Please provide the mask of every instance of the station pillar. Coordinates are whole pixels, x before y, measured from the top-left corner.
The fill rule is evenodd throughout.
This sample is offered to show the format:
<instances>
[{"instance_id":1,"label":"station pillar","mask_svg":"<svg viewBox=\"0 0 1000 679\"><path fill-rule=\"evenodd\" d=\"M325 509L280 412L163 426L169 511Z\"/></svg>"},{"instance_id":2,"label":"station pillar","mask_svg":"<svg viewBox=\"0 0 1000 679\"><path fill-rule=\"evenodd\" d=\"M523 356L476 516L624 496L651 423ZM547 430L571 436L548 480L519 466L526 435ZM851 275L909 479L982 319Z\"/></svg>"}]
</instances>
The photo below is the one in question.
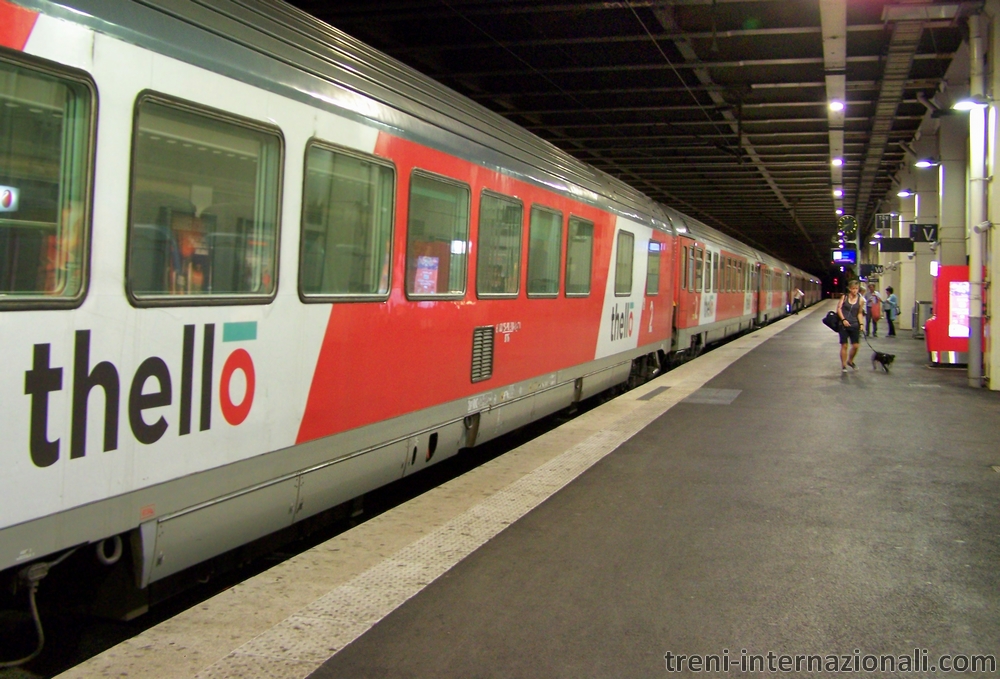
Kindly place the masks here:
<instances>
[{"instance_id":1,"label":"station pillar","mask_svg":"<svg viewBox=\"0 0 1000 679\"><path fill-rule=\"evenodd\" d=\"M941 266L966 265L967 247L966 209L967 201L966 188L968 180L968 117L960 115L949 115L940 117L938 132L939 159L938 174L940 212L938 231L939 250L937 256Z\"/></svg>"}]
</instances>

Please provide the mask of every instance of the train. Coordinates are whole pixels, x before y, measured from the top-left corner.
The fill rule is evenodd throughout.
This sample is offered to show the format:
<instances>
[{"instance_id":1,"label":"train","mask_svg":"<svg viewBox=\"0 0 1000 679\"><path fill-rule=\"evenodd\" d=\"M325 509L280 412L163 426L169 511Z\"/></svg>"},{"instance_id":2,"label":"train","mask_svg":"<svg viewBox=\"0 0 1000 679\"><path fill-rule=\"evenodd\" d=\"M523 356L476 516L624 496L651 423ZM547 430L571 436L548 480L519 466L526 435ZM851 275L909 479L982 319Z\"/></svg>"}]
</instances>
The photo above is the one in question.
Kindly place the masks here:
<instances>
[{"instance_id":1,"label":"train","mask_svg":"<svg viewBox=\"0 0 1000 679\"><path fill-rule=\"evenodd\" d=\"M808 306L822 296L819 279L650 198L449 89L285 3L256 0L0 0L0 432L0 579L25 586L74 549L121 573L125 618L144 612L151 587L203 562L329 511L380 487L607 390L646 379L706 347L789 314L797 288Z\"/></svg>"}]
</instances>

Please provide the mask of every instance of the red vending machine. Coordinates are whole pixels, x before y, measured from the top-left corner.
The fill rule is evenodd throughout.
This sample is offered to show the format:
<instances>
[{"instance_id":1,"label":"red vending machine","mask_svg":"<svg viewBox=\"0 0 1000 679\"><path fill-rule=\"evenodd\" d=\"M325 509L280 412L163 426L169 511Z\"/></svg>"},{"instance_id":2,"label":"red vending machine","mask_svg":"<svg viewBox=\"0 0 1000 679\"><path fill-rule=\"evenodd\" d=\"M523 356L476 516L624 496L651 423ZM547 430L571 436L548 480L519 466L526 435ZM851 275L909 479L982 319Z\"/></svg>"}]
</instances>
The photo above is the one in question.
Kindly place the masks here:
<instances>
[{"instance_id":1,"label":"red vending machine","mask_svg":"<svg viewBox=\"0 0 1000 679\"><path fill-rule=\"evenodd\" d=\"M933 310L935 314L925 323L925 340L931 362L938 364L968 364L968 343L970 332L970 288L968 267L963 265L939 266L934 288Z\"/></svg>"}]
</instances>

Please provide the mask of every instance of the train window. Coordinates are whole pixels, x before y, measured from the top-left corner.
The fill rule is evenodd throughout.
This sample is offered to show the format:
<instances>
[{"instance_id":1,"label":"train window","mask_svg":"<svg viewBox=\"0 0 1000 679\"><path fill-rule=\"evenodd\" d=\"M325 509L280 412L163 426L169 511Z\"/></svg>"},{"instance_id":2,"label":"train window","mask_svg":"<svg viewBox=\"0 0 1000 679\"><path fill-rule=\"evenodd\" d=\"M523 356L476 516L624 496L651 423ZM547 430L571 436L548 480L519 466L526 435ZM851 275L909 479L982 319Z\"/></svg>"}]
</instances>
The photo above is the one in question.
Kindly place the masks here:
<instances>
[{"instance_id":1,"label":"train window","mask_svg":"<svg viewBox=\"0 0 1000 679\"><path fill-rule=\"evenodd\" d=\"M477 269L477 294L485 296L516 296L519 288L523 211L522 202L503 196L484 192L480 200L479 219Z\"/></svg>"},{"instance_id":2,"label":"train window","mask_svg":"<svg viewBox=\"0 0 1000 679\"><path fill-rule=\"evenodd\" d=\"M634 253L634 235L626 231L620 231L618 235L615 276L615 294L619 296L631 295Z\"/></svg>"},{"instance_id":3,"label":"train window","mask_svg":"<svg viewBox=\"0 0 1000 679\"><path fill-rule=\"evenodd\" d=\"M681 288L685 290L688 288L687 273L688 247L684 246L682 250L681 269Z\"/></svg>"},{"instance_id":4,"label":"train window","mask_svg":"<svg viewBox=\"0 0 1000 679\"><path fill-rule=\"evenodd\" d=\"M719 276L720 262L718 253L711 253L712 263L712 281L709 287L711 291L718 292L720 283Z\"/></svg>"},{"instance_id":5,"label":"train window","mask_svg":"<svg viewBox=\"0 0 1000 679\"><path fill-rule=\"evenodd\" d=\"M694 293L694 246L691 246L688 250L687 263L688 285L688 290Z\"/></svg>"},{"instance_id":6,"label":"train window","mask_svg":"<svg viewBox=\"0 0 1000 679\"><path fill-rule=\"evenodd\" d=\"M470 189L467 185L415 171L411 178L407 243L407 294L412 298L439 297L443 296L460 297L465 293L468 242Z\"/></svg>"},{"instance_id":7,"label":"train window","mask_svg":"<svg viewBox=\"0 0 1000 679\"><path fill-rule=\"evenodd\" d=\"M562 213L539 206L533 206L531 210L529 239L527 292L529 296L554 296L558 294L562 243Z\"/></svg>"},{"instance_id":8,"label":"train window","mask_svg":"<svg viewBox=\"0 0 1000 679\"><path fill-rule=\"evenodd\" d=\"M704 267L704 251L700 248L696 248L695 257L695 284L694 289L698 292L703 292L705 289L703 285L704 279L704 275L703 271Z\"/></svg>"},{"instance_id":9,"label":"train window","mask_svg":"<svg viewBox=\"0 0 1000 679\"><path fill-rule=\"evenodd\" d=\"M90 84L81 78L45 68L2 60L0 66L0 127L3 131L5 142L0 150L0 308L71 306L79 303L84 296L88 226L88 208L93 152L94 92Z\"/></svg>"},{"instance_id":10,"label":"train window","mask_svg":"<svg viewBox=\"0 0 1000 679\"><path fill-rule=\"evenodd\" d=\"M568 222L568 237L566 271L566 288L565 295L570 296L585 296L590 294L594 227L593 223L570 215Z\"/></svg>"},{"instance_id":11,"label":"train window","mask_svg":"<svg viewBox=\"0 0 1000 679\"><path fill-rule=\"evenodd\" d=\"M660 265L662 244L656 241L651 240L648 245L646 292L647 295L657 295L659 291Z\"/></svg>"},{"instance_id":12,"label":"train window","mask_svg":"<svg viewBox=\"0 0 1000 679\"><path fill-rule=\"evenodd\" d=\"M129 223L128 292L138 304L188 304L194 301L267 301L276 290L276 260L282 143L277 130L147 94L139 98L133 153L132 186Z\"/></svg>"},{"instance_id":13,"label":"train window","mask_svg":"<svg viewBox=\"0 0 1000 679\"><path fill-rule=\"evenodd\" d=\"M306 153L300 268L300 289L304 298L331 297L385 297L389 292L390 254L395 186L395 174L392 166L373 158L362 157L311 142Z\"/></svg>"}]
</instances>

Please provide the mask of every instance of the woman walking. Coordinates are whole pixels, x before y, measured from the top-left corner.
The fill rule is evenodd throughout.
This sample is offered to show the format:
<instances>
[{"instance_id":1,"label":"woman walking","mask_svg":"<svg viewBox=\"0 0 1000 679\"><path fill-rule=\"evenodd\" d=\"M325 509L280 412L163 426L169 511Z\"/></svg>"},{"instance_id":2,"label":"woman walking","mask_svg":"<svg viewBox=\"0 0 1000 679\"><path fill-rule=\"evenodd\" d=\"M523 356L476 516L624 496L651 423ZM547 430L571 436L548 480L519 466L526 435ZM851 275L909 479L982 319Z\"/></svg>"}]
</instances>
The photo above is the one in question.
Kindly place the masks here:
<instances>
[{"instance_id":1,"label":"woman walking","mask_svg":"<svg viewBox=\"0 0 1000 679\"><path fill-rule=\"evenodd\" d=\"M859 344L861 325L861 318L864 313L865 305L864 299L859 293L860 282L855 279L848 282L848 293L839 299L837 307L837 315L842 321L842 326L839 331L840 339L840 355L842 366L842 373L846 373L848 366L857 371L854 359L859 349ZM851 346L848 352L848 342Z\"/></svg>"}]
</instances>

